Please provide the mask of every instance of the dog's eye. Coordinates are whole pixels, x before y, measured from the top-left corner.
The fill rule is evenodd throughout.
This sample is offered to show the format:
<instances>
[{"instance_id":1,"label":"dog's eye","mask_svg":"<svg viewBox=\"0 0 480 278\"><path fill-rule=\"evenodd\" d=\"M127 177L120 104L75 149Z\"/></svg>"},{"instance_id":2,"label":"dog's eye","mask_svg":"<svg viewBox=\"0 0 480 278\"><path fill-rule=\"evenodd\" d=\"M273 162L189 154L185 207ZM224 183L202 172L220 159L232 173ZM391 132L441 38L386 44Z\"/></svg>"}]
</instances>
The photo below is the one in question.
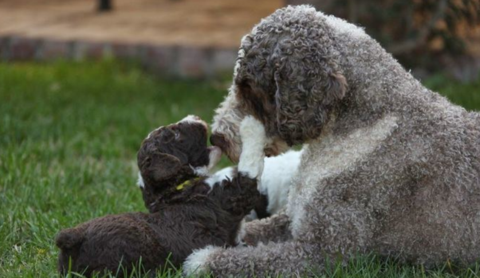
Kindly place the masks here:
<instances>
[{"instance_id":1,"label":"dog's eye","mask_svg":"<svg viewBox=\"0 0 480 278\"><path fill-rule=\"evenodd\" d=\"M175 135L175 140L181 139L180 138L180 132L177 130L174 131Z\"/></svg>"}]
</instances>

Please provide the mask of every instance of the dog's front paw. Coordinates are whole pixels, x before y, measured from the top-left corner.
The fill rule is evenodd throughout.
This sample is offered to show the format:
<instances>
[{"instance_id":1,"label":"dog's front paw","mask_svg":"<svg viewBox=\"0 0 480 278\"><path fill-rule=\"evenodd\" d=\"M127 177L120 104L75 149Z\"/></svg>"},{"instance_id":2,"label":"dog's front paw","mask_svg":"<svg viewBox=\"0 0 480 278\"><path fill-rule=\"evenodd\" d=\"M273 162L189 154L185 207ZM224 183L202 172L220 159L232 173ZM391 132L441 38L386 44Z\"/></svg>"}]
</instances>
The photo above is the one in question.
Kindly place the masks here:
<instances>
[{"instance_id":1,"label":"dog's front paw","mask_svg":"<svg viewBox=\"0 0 480 278\"><path fill-rule=\"evenodd\" d=\"M188 256L184 263L183 267L183 271L186 276L189 277L207 274L209 271L208 264L210 256L221 249L221 247L216 247L211 245L201 249L194 250L192 254Z\"/></svg>"}]
</instances>

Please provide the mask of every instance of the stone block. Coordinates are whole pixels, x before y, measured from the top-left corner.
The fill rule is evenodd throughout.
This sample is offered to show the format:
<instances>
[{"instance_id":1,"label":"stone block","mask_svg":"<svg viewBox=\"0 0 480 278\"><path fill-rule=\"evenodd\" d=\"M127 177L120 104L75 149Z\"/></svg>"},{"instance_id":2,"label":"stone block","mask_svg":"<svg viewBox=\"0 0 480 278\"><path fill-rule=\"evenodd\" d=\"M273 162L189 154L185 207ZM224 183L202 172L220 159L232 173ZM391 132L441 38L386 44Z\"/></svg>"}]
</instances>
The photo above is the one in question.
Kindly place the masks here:
<instances>
[{"instance_id":1,"label":"stone block","mask_svg":"<svg viewBox=\"0 0 480 278\"><path fill-rule=\"evenodd\" d=\"M17 61L34 60L37 55L37 49L39 49L40 44L40 40L36 39L15 36L11 38L10 42L9 55L9 60Z\"/></svg>"},{"instance_id":2,"label":"stone block","mask_svg":"<svg viewBox=\"0 0 480 278\"><path fill-rule=\"evenodd\" d=\"M198 78L208 76L211 74L211 64L210 60L211 52L206 49L197 47L189 47L185 46L179 48L178 57L178 63L177 72L180 77Z\"/></svg>"},{"instance_id":3,"label":"stone block","mask_svg":"<svg viewBox=\"0 0 480 278\"><path fill-rule=\"evenodd\" d=\"M228 73L232 73L233 71L238 54L238 50L236 49L213 49L212 52L212 70L214 74Z\"/></svg>"},{"instance_id":4,"label":"stone block","mask_svg":"<svg viewBox=\"0 0 480 278\"><path fill-rule=\"evenodd\" d=\"M103 59L108 52L109 46L108 44L100 42L86 42L84 46L84 57L88 59L97 60L99 60Z\"/></svg>"},{"instance_id":5,"label":"stone block","mask_svg":"<svg viewBox=\"0 0 480 278\"><path fill-rule=\"evenodd\" d=\"M117 43L113 43L111 46L111 52L112 56L113 56L120 59L139 59L139 46L132 44Z\"/></svg>"},{"instance_id":6,"label":"stone block","mask_svg":"<svg viewBox=\"0 0 480 278\"><path fill-rule=\"evenodd\" d=\"M65 41L60 41L48 39L47 39L43 41L41 45L41 49L39 55L39 59L47 61L61 59L66 59L70 57L71 53L71 42Z\"/></svg>"},{"instance_id":7,"label":"stone block","mask_svg":"<svg viewBox=\"0 0 480 278\"><path fill-rule=\"evenodd\" d=\"M0 36L0 60L7 60L9 59L9 55L10 37L6 36L2 36L1 38Z\"/></svg>"},{"instance_id":8,"label":"stone block","mask_svg":"<svg viewBox=\"0 0 480 278\"><path fill-rule=\"evenodd\" d=\"M99 42L79 41L74 41L72 48L72 58L75 60L80 60L89 59L98 60L104 58L110 48L108 44Z\"/></svg>"},{"instance_id":9,"label":"stone block","mask_svg":"<svg viewBox=\"0 0 480 278\"><path fill-rule=\"evenodd\" d=\"M142 65L149 69L154 71L160 74L164 74L169 75L175 74L177 67L177 48L173 46L163 46L147 45L139 46L139 49L141 60Z\"/></svg>"}]
</instances>

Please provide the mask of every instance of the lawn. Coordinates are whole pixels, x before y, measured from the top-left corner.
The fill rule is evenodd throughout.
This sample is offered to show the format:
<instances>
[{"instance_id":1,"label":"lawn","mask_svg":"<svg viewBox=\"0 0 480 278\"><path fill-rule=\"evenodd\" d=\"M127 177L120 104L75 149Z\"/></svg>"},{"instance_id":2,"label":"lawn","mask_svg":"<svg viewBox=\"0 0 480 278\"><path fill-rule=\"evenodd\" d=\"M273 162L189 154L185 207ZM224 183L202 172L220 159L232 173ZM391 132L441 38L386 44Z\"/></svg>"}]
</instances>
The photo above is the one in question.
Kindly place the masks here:
<instances>
[{"instance_id":1,"label":"lawn","mask_svg":"<svg viewBox=\"0 0 480 278\"><path fill-rule=\"evenodd\" d=\"M105 214L139 211L145 211L140 192L136 186L136 152L143 138L155 127L176 121L188 114L196 114L210 122L213 111L225 94L228 82L179 81L158 79L133 66L111 61L96 63L83 63L60 62L52 64L0 64L0 277L58 277L56 270L56 259L58 252L52 241L59 230ZM450 277L458 274L464 277L474 277L480 273L476 268L455 270L446 265L444 269L425 271L420 267L399 266L393 262L381 262L371 255L353 260L347 267L338 266L327 272L329 277ZM470 109L480 109L480 80L470 84L460 84L449 81L442 77L436 77L425 81L430 86L444 93L454 101Z\"/></svg>"}]
</instances>

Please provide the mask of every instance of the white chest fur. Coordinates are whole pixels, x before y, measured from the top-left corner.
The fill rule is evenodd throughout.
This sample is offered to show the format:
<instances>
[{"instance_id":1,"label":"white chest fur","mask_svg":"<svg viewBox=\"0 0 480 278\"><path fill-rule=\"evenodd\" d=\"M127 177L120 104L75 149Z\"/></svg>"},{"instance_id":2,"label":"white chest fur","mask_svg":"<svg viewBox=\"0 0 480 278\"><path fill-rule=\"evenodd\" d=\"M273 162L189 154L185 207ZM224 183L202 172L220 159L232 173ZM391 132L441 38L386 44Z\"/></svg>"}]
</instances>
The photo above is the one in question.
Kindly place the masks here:
<instances>
[{"instance_id":1,"label":"white chest fur","mask_svg":"<svg viewBox=\"0 0 480 278\"><path fill-rule=\"evenodd\" d=\"M297 171L302 153L301 151L289 151L278 156L265 158L264 163L264 170L258 185L258 190L263 194L267 195L268 199L268 204L267 211L271 214L276 214L286 206L288 193L292 184L292 180ZM212 187L215 184L225 179L232 179L235 173L234 167L228 167L217 172L206 180L206 183Z\"/></svg>"},{"instance_id":2,"label":"white chest fur","mask_svg":"<svg viewBox=\"0 0 480 278\"><path fill-rule=\"evenodd\" d=\"M319 138L311 142L305 146L300 166L298 169L298 174L293 182L289 196L287 211L292 220L292 232L294 237L298 237L302 232L302 225L306 220L305 205L311 203L312 197L316 191L321 190L323 182L326 178L340 175L344 171L353 167L360 161L364 159L378 147L392 132L397 126L397 118L393 116L387 115L371 126L358 129L345 136L337 136L332 134L331 129L327 126Z\"/></svg>"}]
</instances>

